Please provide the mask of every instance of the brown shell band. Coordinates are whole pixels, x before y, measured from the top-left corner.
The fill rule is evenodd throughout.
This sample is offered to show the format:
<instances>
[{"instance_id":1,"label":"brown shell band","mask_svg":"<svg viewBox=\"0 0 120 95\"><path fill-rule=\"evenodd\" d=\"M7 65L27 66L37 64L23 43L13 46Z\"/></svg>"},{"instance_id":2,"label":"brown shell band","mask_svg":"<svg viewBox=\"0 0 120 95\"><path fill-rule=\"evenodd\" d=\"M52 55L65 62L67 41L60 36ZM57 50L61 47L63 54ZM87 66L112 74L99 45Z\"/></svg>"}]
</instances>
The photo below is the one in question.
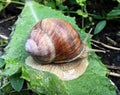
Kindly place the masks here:
<instances>
[{"instance_id":1,"label":"brown shell band","mask_svg":"<svg viewBox=\"0 0 120 95\"><path fill-rule=\"evenodd\" d=\"M82 44L80 48L79 54L76 56L74 58L61 61L54 61L54 63L66 63L71 62L79 58L81 58L79 57L83 54L84 50L84 44Z\"/></svg>"}]
</instances>

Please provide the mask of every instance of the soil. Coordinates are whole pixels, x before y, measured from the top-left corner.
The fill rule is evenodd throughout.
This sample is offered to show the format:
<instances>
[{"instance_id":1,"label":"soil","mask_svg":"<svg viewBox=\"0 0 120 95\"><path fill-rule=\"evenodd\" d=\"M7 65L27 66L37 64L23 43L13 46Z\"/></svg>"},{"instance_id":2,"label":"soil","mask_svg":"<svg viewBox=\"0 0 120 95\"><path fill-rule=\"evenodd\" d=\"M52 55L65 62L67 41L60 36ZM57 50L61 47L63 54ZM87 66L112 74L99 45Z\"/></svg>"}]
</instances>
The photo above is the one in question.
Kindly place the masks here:
<instances>
[{"instance_id":1,"label":"soil","mask_svg":"<svg viewBox=\"0 0 120 95\"><path fill-rule=\"evenodd\" d=\"M120 95L119 89L120 91L120 76L115 75L118 74L120 75L120 50L112 49L111 49L100 44L101 43L103 43L107 45L116 47L120 48L120 22L117 20L111 20L107 21L107 26L103 29L103 31L95 35L94 35L92 39L101 42L98 44L94 42L93 43L92 48L102 49L106 51L106 53L96 53L99 57L100 55L101 60L112 73L107 74L108 78L110 78L114 84L115 84L117 88L117 91ZM18 15L20 14L21 10L18 5L12 4L11 4L3 10L0 14L0 35L3 35L9 39L10 39L10 34L12 30L12 26L13 26L16 20ZM101 0L98 2L97 2L98 0L95 2L94 0L89 3L88 1L87 9L91 9L87 11L91 12L89 13L102 14L104 12L108 12L115 7L117 3L110 2L111 0L108 3L107 0L104 0L104 2L99 2L103 0ZM10 41L8 41L3 45L2 46L1 42L3 39L4 38L0 36L0 50L3 54L4 50L4 48L8 43ZM68 9L69 7L73 12L74 10L81 8L77 5L71 4L73 5L68 5ZM80 16L73 14L70 15L72 16L76 16L77 19L76 20L79 27L83 27L80 24L81 18ZM95 22L97 23L99 20L96 19ZM86 25L88 24L86 19ZM70 4L68 3L64 2L66 3L64 4ZM97 47L94 45L95 43L97 46ZM92 5L91 4L94 4L94 6ZM103 9L105 10L102 10Z\"/></svg>"},{"instance_id":2,"label":"soil","mask_svg":"<svg viewBox=\"0 0 120 95\"><path fill-rule=\"evenodd\" d=\"M10 39L10 34L12 30L12 28L17 18L17 17L21 11L22 10L17 8L20 6L14 4L10 4L10 5L0 12L0 35L3 35L1 36L3 37L0 36L0 51L3 51L1 53L5 52L4 51L4 48L8 43ZM3 41L4 37L7 41L8 42L4 42L4 46L2 43L4 40Z\"/></svg>"}]
</instances>

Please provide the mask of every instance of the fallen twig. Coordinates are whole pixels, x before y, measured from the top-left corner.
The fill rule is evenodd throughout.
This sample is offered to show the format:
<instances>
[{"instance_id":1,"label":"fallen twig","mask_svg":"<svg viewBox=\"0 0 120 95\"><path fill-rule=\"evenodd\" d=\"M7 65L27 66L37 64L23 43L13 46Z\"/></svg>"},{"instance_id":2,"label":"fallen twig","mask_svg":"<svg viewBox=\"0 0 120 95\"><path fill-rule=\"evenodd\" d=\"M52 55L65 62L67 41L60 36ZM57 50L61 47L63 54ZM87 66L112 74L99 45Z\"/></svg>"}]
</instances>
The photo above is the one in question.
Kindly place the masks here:
<instances>
[{"instance_id":1,"label":"fallen twig","mask_svg":"<svg viewBox=\"0 0 120 95\"><path fill-rule=\"evenodd\" d=\"M106 65L107 68L112 69L120 70L120 66L114 66Z\"/></svg>"},{"instance_id":2,"label":"fallen twig","mask_svg":"<svg viewBox=\"0 0 120 95\"><path fill-rule=\"evenodd\" d=\"M8 37L4 35L0 34L0 37L3 39L8 40Z\"/></svg>"},{"instance_id":3,"label":"fallen twig","mask_svg":"<svg viewBox=\"0 0 120 95\"><path fill-rule=\"evenodd\" d=\"M116 77L120 77L120 74L118 73L113 72L109 72L108 75L115 76Z\"/></svg>"},{"instance_id":4,"label":"fallen twig","mask_svg":"<svg viewBox=\"0 0 120 95\"><path fill-rule=\"evenodd\" d=\"M117 42L110 38L111 37L106 37L108 41L114 45L117 45Z\"/></svg>"},{"instance_id":5,"label":"fallen twig","mask_svg":"<svg viewBox=\"0 0 120 95\"><path fill-rule=\"evenodd\" d=\"M93 40L90 41L92 41L105 47L111 49L116 50L120 50L120 48L115 47L108 45L105 44L101 42Z\"/></svg>"},{"instance_id":6,"label":"fallen twig","mask_svg":"<svg viewBox=\"0 0 120 95\"><path fill-rule=\"evenodd\" d=\"M11 16L11 17L1 20L0 23L1 23L11 20L17 16Z\"/></svg>"},{"instance_id":7,"label":"fallen twig","mask_svg":"<svg viewBox=\"0 0 120 95\"><path fill-rule=\"evenodd\" d=\"M102 50L106 50L105 49L93 43L91 43L92 45Z\"/></svg>"}]
</instances>

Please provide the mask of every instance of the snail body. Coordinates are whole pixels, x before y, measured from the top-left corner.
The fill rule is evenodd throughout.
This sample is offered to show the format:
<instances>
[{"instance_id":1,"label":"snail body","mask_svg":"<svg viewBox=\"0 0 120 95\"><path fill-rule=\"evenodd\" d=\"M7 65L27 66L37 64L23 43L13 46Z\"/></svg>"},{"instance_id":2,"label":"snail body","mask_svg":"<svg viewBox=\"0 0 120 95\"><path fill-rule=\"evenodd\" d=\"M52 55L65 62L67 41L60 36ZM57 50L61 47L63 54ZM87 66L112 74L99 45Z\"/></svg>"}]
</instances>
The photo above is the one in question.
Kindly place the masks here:
<instances>
[{"instance_id":1,"label":"snail body","mask_svg":"<svg viewBox=\"0 0 120 95\"><path fill-rule=\"evenodd\" d=\"M88 56L87 50L88 52L87 47L82 41L78 33L71 24L63 20L55 18L47 18L40 21L33 27L27 40L25 46L26 51L31 54L26 60L26 64L38 70L43 71L47 71L52 73L56 75L62 80L71 80L76 78L82 75L85 71L88 65L87 54Z\"/></svg>"},{"instance_id":2,"label":"snail body","mask_svg":"<svg viewBox=\"0 0 120 95\"><path fill-rule=\"evenodd\" d=\"M80 38L79 34L78 33L71 24L63 20L55 18L46 18L48 19L44 19L39 22L34 26L26 43L26 50L32 55L33 59L44 64L51 63L61 63L70 62L76 60L80 55L81 57L81 53L83 50L84 44Z\"/></svg>"}]
</instances>

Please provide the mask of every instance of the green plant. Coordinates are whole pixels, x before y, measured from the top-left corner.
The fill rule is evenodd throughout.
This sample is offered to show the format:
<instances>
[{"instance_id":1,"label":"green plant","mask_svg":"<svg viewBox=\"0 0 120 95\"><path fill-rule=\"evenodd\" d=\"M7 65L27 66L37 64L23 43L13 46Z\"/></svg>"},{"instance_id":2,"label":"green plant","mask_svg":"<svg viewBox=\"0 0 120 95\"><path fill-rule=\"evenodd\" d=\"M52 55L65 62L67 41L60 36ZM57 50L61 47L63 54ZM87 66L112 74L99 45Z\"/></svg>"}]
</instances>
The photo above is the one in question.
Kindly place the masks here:
<instances>
[{"instance_id":1,"label":"green plant","mask_svg":"<svg viewBox=\"0 0 120 95\"><path fill-rule=\"evenodd\" d=\"M19 5L23 5L25 4L16 0L0 0L0 11L4 10L10 3L21 4Z\"/></svg>"},{"instance_id":2,"label":"green plant","mask_svg":"<svg viewBox=\"0 0 120 95\"><path fill-rule=\"evenodd\" d=\"M102 31L103 29L106 25L106 21L104 20L102 21L100 21L96 26L94 32L94 34L96 34Z\"/></svg>"}]
</instances>

